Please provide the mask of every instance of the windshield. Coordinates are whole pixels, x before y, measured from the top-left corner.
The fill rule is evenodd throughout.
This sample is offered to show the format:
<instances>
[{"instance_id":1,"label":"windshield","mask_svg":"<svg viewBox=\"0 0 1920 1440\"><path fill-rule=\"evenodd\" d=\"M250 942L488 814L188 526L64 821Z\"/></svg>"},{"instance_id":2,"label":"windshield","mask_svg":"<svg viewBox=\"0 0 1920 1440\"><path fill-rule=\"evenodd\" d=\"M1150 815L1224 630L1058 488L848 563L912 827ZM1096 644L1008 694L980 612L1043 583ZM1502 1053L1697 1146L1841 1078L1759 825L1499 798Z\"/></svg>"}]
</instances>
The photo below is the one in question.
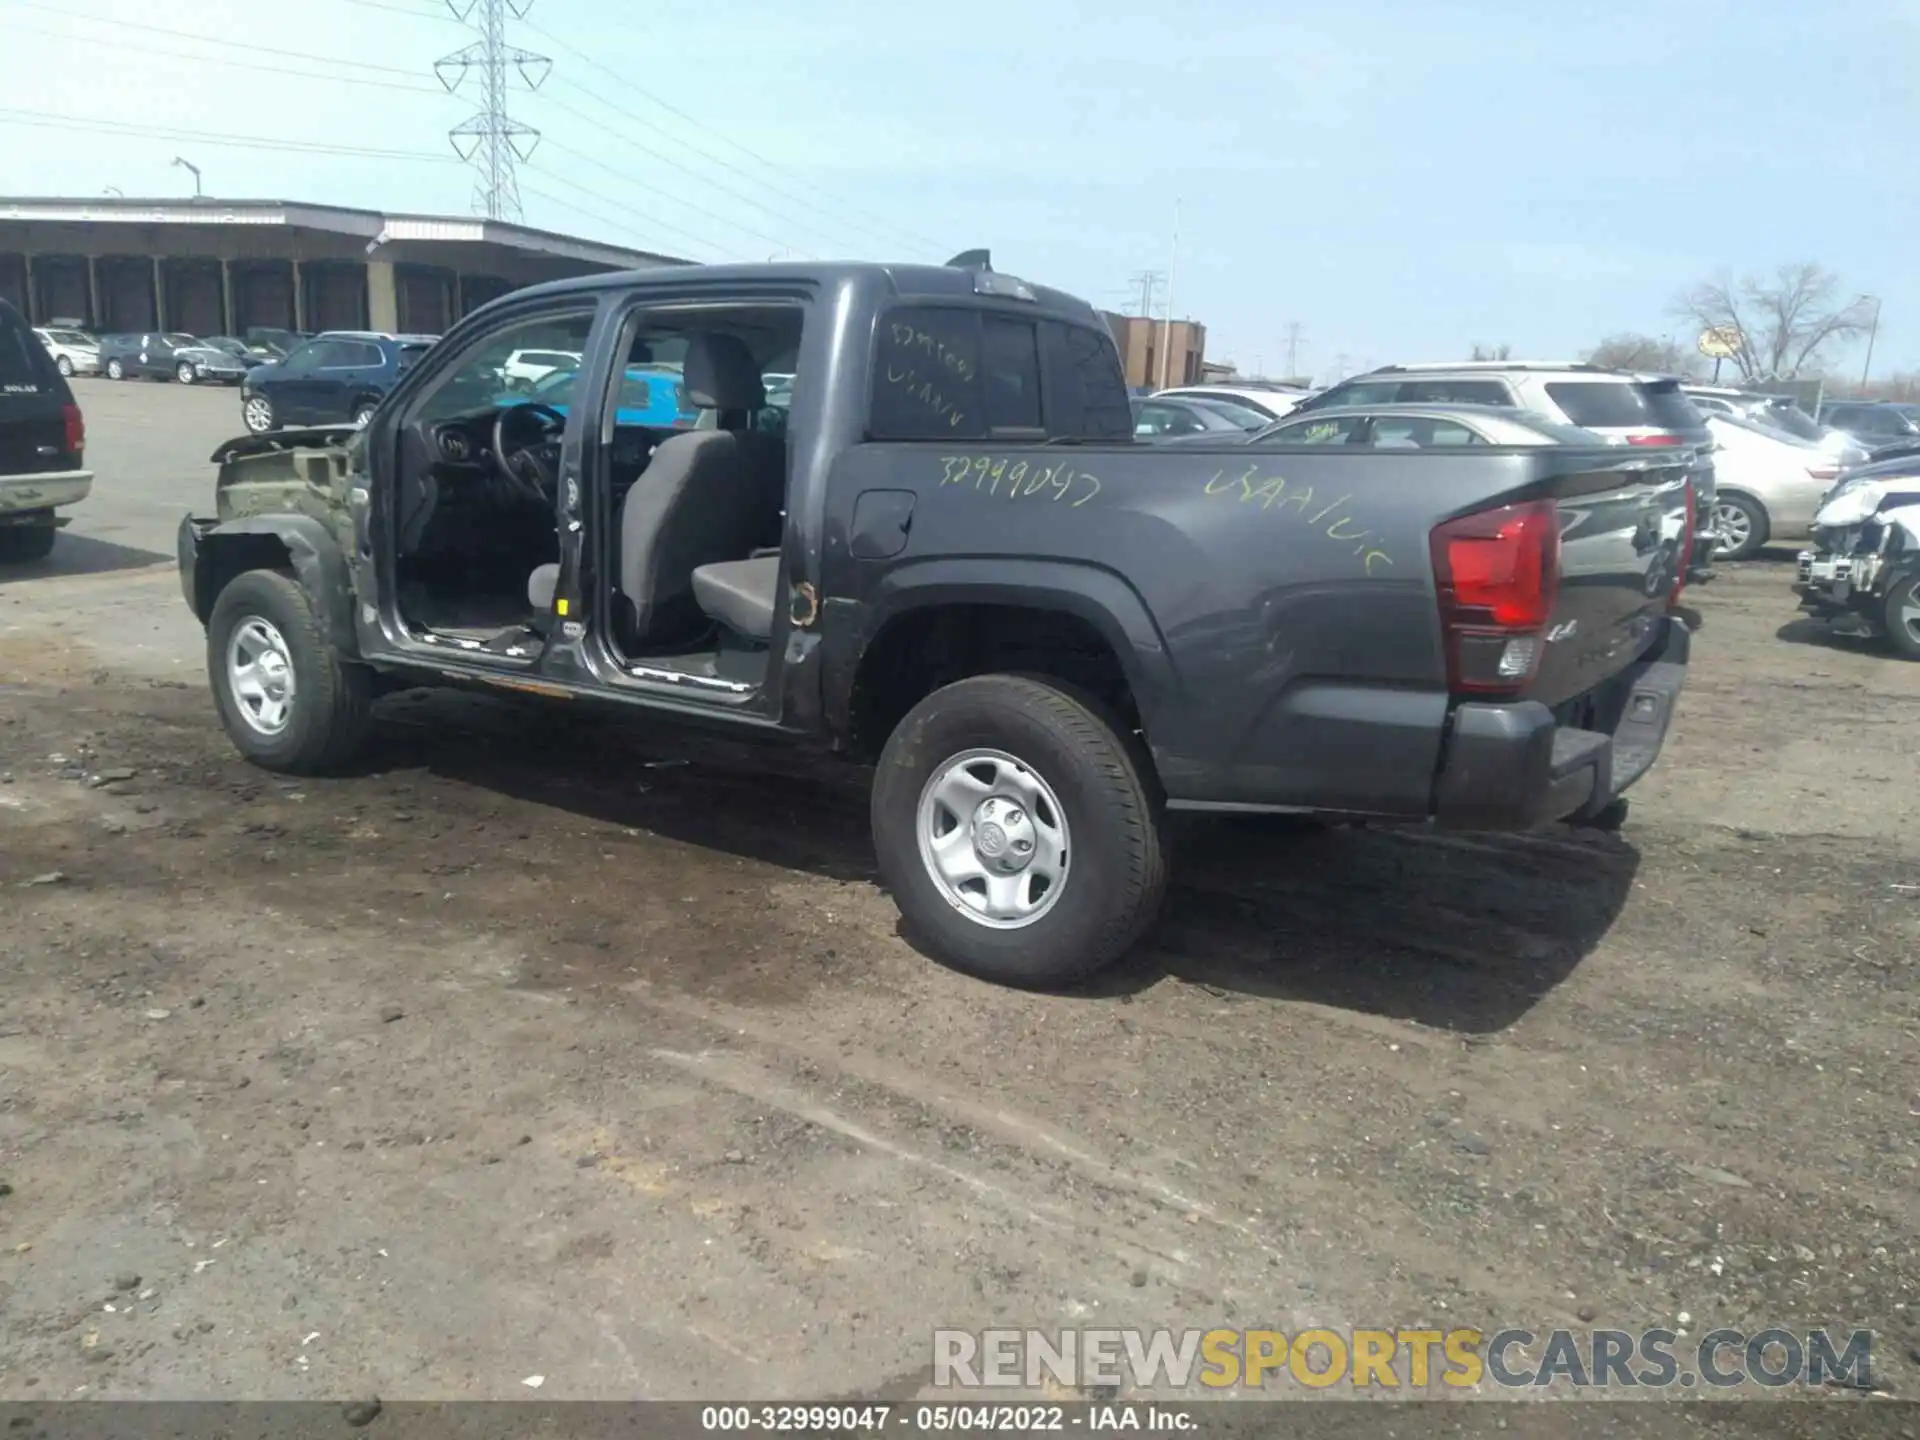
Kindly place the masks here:
<instances>
[{"instance_id":1,"label":"windshield","mask_svg":"<svg viewBox=\"0 0 1920 1440\"><path fill-rule=\"evenodd\" d=\"M1792 402L1771 402L1754 412L1754 418L1803 440L1816 441L1823 437L1826 430Z\"/></svg>"},{"instance_id":2,"label":"windshield","mask_svg":"<svg viewBox=\"0 0 1920 1440\"><path fill-rule=\"evenodd\" d=\"M1271 423L1273 417L1245 404L1230 400L1210 397L1205 398L1195 397L1193 403L1204 409L1217 413L1241 428L1250 431L1259 429Z\"/></svg>"},{"instance_id":3,"label":"windshield","mask_svg":"<svg viewBox=\"0 0 1920 1440\"><path fill-rule=\"evenodd\" d=\"M188 348L198 346L204 343L190 335L179 332L166 333L163 338L168 345L174 348Z\"/></svg>"},{"instance_id":4,"label":"windshield","mask_svg":"<svg viewBox=\"0 0 1920 1440\"><path fill-rule=\"evenodd\" d=\"M67 345L91 345L95 343L91 337L83 333L70 330L48 330L47 334L56 343Z\"/></svg>"}]
</instances>

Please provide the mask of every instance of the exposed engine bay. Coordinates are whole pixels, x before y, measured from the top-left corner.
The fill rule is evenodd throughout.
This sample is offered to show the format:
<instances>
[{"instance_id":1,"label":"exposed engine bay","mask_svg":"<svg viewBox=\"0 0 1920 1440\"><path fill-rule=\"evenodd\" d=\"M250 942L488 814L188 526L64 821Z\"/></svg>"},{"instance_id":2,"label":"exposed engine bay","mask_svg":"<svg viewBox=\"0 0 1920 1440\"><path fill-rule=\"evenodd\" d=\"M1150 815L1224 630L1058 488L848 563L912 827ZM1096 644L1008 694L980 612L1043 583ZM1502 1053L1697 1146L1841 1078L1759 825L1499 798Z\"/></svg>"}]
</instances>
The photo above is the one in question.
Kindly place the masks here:
<instances>
[{"instance_id":1,"label":"exposed engine bay","mask_svg":"<svg viewBox=\"0 0 1920 1440\"><path fill-rule=\"evenodd\" d=\"M1890 640L1901 654L1920 659L1920 466L1896 462L1894 468L1915 470L1915 474L1856 474L1831 490L1814 518L1813 546L1799 554L1796 587L1804 611L1834 621L1836 633Z\"/></svg>"}]
</instances>

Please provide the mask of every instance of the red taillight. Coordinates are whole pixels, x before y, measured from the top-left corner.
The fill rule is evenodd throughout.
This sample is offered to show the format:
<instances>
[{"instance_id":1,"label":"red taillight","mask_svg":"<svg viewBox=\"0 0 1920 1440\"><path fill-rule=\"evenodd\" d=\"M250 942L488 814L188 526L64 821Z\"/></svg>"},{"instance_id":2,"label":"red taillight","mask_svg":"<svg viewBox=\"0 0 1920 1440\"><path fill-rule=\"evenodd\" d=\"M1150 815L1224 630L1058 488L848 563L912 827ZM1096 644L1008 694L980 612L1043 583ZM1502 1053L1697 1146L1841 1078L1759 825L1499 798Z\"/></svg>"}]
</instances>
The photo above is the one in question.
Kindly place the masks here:
<instances>
[{"instance_id":1,"label":"red taillight","mask_svg":"<svg viewBox=\"0 0 1920 1440\"><path fill-rule=\"evenodd\" d=\"M1646 434L1627 436L1627 443L1638 446L1674 446L1682 443L1679 436L1671 434Z\"/></svg>"},{"instance_id":2,"label":"red taillight","mask_svg":"<svg viewBox=\"0 0 1920 1440\"><path fill-rule=\"evenodd\" d=\"M62 407L62 416L64 424L64 451L77 455L83 451L85 439L85 426L82 413L76 405L67 404Z\"/></svg>"},{"instance_id":3,"label":"red taillight","mask_svg":"<svg viewBox=\"0 0 1920 1440\"><path fill-rule=\"evenodd\" d=\"M1695 487L1690 478L1685 486L1685 516L1679 551L1676 561L1676 577L1669 601L1670 606L1677 604L1686 585L1688 573L1691 567L1695 536L1697 532L1697 505Z\"/></svg>"},{"instance_id":4,"label":"red taillight","mask_svg":"<svg viewBox=\"0 0 1920 1440\"><path fill-rule=\"evenodd\" d=\"M1560 553L1560 519L1554 502L1542 500L1459 517L1435 528L1429 540L1452 689L1488 692L1513 691L1524 685L1536 669L1542 648L1539 632L1547 625L1557 599Z\"/></svg>"}]
</instances>

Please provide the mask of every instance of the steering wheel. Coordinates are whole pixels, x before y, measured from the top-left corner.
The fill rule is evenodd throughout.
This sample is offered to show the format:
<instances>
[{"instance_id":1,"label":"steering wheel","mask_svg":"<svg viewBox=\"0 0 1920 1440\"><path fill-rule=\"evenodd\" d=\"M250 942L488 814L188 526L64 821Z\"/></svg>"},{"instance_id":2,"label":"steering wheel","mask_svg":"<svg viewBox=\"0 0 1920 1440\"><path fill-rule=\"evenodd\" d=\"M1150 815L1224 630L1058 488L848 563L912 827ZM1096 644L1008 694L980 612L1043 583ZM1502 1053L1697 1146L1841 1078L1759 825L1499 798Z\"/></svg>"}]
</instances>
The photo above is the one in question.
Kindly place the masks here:
<instances>
[{"instance_id":1,"label":"steering wheel","mask_svg":"<svg viewBox=\"0 0 1920 1440\"><path fill-rule=\"evenodd\" d=\"M565 415L551 407L534 401L501 407L493 424L492 447L494 463L506 482L543 504L551 504L557 496L559 461L559 441L565 425ZM537 428L537 433L527 434L528 428Z\"/></svg>"}]
</instances>

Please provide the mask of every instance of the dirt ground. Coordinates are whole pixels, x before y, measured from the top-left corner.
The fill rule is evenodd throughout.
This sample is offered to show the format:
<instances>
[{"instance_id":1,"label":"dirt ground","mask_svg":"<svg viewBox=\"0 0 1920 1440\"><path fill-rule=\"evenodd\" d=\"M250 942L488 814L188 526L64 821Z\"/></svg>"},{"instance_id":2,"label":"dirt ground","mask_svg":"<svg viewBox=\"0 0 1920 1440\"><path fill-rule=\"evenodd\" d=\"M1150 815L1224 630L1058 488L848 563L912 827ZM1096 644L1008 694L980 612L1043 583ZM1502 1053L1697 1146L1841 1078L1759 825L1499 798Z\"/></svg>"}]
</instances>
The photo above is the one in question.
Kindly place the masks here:
<instances>
[{"instance_id":1,"label":"dirt ground","mask_svg":"<svg viewBox=\"0 0 1920 1440\"><path fill-rule=\"evenodd\" d=\"M1623 833L1466 838L1368 829L1289 837L1228 825L1186 827L1166 923L1126 971L1074 995L1015 994L945 972L910 949L874 879L858 777L665 731L456 696L396 696L364 774L295 784L242 765L219 731L196 656L116 644L180 601L164 572L11 586L0 621L0 1303L0 1397L441 1397L546 1398L918 1396L927 1387L934 1325L1400 1326L1872 1327L1881 1388L1920 1396L1920 831L1920 668L1797 623L1784 562L1734 565L1695 598L1702 626L1676 732Z\"/></svg>"}]
</instances>

